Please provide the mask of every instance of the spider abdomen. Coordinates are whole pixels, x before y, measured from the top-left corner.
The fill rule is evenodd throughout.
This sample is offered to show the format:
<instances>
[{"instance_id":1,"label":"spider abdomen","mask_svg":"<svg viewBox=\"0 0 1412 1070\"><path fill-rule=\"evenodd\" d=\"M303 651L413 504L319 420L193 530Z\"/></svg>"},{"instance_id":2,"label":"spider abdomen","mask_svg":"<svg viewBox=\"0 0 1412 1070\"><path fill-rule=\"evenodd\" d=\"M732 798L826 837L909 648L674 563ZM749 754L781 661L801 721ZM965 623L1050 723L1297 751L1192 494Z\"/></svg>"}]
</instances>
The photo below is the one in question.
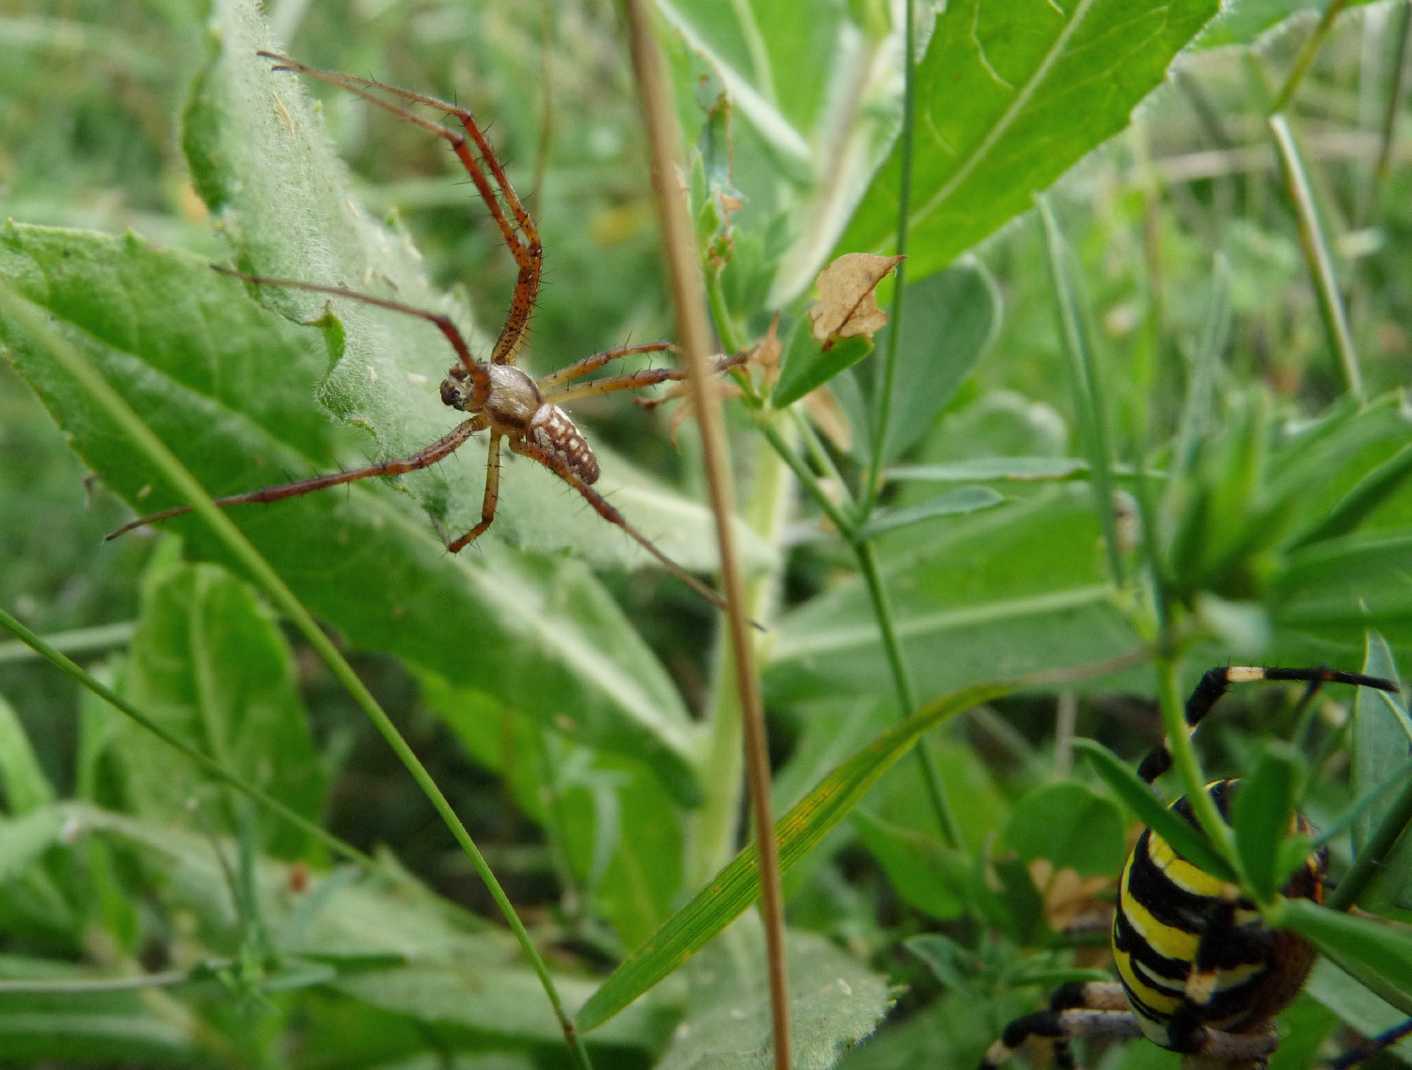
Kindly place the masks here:
<instances>
[{"instance_id":1,"label":"spider abdomen","mask_svg":"<svg viewBox=\"0 0 1412 1070\"><path fill-rule=\"evenodd\" d=\"M530 434L538 445L556 455L578 476L587 484L592 484L599 478L600 470L596 457L586 439L565 411L557 405L543 403L535 413L530 423Z\"/></svg>"},{"instance_id":2,"label":"spider abdomen","mask_svg":"<svg viewBox=\"0 0 1412 1070\"><path fill-rule=\"evenodd\" d=\"M1234 888L1184 859L1161 837L1148 828L1139 838L1122 873L1112 935L1114 960L1130 1006L1143 1033L1160 1046L1183 1051L1183 1034L1197 1024L1237 1033L1261 1029L1299 992L1312 964L1312 948L1297 935L1266 930L1252 902L1234 896ZM1325 859L1317 852L1293 873L1282 893L1287 896L1322 900ZM1223 780L1207 787L1220 812L1226 817L1238 781ZM1194 820L1185 797L1171 808L1188 821ZM1311 826L1298 814L1291 831L1307 835Z\"/></svg>"}]
</instances>

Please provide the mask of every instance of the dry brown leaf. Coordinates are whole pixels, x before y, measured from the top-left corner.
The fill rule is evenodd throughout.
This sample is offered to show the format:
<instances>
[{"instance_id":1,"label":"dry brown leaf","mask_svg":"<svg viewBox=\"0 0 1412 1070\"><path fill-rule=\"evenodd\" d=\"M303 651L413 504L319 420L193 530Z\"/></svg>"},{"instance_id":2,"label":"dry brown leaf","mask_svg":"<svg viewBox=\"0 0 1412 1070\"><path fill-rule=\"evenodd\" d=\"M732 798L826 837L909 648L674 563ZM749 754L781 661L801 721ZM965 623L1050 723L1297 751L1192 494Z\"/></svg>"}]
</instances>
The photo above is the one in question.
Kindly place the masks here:
<instances>
[{"instance_id":1,"label":"dry brown leaf","mask_svg":"<svg viewBox=\"0 0 1412 1070\"><path fill-rule=\"evenodd\" d=\"M887 323L887 313L878 306L874 292L877 286L902 260L901 256L885 256L863 253L849 253L839 257L821 272L817 281L819 300L809 310L813 336L825 350L841 339L859 336L871 337Z\"/></svg>"},{"instance_id":2,"label":"dry brown leaf","mask_svg":"<svg viewBox=\"0 0 1412 1070\"><path fill-rule=\"evenodd\" d=\"M1029 870L1032 881L1043 897L1046 921L1053 931L1062 932L1078 928L1088 928L1095 916L1100 919L1099 928L1105 928L1111 912L1111 904L1104 902L1098 895L1113 884L1113 878L1105 876L1083 877L1071 868L1066 867L1056 872L1052 863L1045 858L1030 861Z\"/></svg>"}]
</instances>

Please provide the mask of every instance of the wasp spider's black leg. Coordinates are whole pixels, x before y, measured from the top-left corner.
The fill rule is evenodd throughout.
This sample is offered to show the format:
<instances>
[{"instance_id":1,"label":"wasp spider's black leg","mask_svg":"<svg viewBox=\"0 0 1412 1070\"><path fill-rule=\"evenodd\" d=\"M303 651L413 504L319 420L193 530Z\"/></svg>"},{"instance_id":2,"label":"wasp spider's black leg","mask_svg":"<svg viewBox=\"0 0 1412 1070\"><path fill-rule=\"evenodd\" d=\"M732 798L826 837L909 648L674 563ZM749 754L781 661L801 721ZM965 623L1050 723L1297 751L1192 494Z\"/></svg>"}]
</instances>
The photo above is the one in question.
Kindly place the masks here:
<instances>
[{"instance_id":1,"label":"wasp spider's black leg","mask_svg":"<svg viewBox=\"0 0 1412 1070\"><path fill-rule=\"evenodd\" d=\"M1056 1065L1067 1070L1073 1070L1074 1064L1068 1041L1072 1038L1090 1036L1135 1037L1141 1034L1137 1021L1127 1008L1121 987L1114 983L1075 983L1063 986L1053 994L1050 1009L1016 1019L1006 1026L1001 1037L987 1051L980 1065L980 1070L993 1070L1003 1064L1030 1037L1046 1038L1054 1042Z\"/></svg>"},{"instance_id":2,"label":"wasp spider's black leg","mask_svg":"<svg viewBox=\"0 0 1412 1070\"><path fill-rule=\"evenodd\" d=\"M1185 720L1189 732L1194 731L1204 717L1232 684L1261 681L1302 681L1310 684L1305 701L1324 683L1336 682L1394 692L1398 690L1397 685L1389 680L1360 674L1337 671L1322 667L1312 668L1270 668L1246 666L1222 666L1207 670L1185 704ZM1165 740L1142 760L1138 772L1143 781L1151 783L1170 768L1173 760Z\"/></svg>"},{"instance_id":3,"label":"wasp spider's black leg","mask_svg":"<svg viewBox=\"0 0 1412 1070\"><path fill-rule=\"evenodd\" d=\"M1346 1070L1372 1057L1388 1047L1412 1033L1412 1019L1409 1019L1355 1046L1336 1059L1330 1061L1326 1070Z\"/></svg>"}]
</instances>

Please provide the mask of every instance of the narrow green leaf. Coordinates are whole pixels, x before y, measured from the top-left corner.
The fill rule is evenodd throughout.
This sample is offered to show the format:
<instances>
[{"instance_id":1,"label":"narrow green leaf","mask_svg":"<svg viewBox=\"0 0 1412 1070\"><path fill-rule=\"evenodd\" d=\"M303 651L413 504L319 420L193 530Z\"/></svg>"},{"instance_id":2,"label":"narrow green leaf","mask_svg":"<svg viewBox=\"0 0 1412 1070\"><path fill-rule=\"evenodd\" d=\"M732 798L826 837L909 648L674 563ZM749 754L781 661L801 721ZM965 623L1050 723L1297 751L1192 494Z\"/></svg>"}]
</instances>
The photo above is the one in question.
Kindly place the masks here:
<instances>
[{"instance_id":1,"label":"narrow green leaf","mask_svg":"<svg viewBox=\"0 0 1412 1070\"><path fill-rule=\"evenodd\" d=\"M866 540L874 538L882 534L941 517L963 515L994 507L1005 500L1004 496L987 487L969 487L946 493L928 501L910 507L877 510L860 532L860 537Z\"/></svg>"},{"instance_id":2,"label":"narrow green leaf","mask_svg":"<svg viewBox=\"0 0 1412 1070\"><path fill-rule=\"evenodd\" d=\"M575 1016L580 1030L589 1031L609 1019L677 968L755 900L760 888L754 844L746 847L712 881L616 969ZM1009 689L1003 685L985 683L948 695L879 736L874 742L833 771L776 823L782 873L800 861L858 804L875 782L907 752L926 731L980 703L999 697Z\"/></svg>"},{"instance_id":3,"label":"narrow green leaf","mask_svg":"<svg viewBox=\"0 0 1412 1070\"><path fill-rule=\"evenodd\" d=\"M1060 782L1036 787L1017 802L1001 838L1002 847L1016 852L1023 861L1048 860L1058 869L1072 868L1082 875L1111 875L1119 870L1126 854L1124 820L1119 808L1108 798L1077 782Z\"/></svg>"},{"instance_id":4,"label":"narrow green leaf","mask_svg":"<svg viewBox=\"0 0 1412 1070\"><path fill-rule=\"evenodd\" d=\"M1357 963L1380 975L1388 982L1405 993L1412 990L1412 928L1388 921L1331 910L1304 899L1282 900L1270 918L1276 926L1299 932L1320 948L1342 959Z\"/></svg>"},{"instance_id":5,"label":"narrow green leaf","mask_svg":"<svg viewBox=\"0 0 1412 1070\"><path fill-rule=\"evenodd\" d=\"M1233 817L1236 845L1244 875L1259 901L1264 902L1273 897L1280 883L1280 848L1290 837L1290 824L1305 772L1305 764L1299 752L1288 744L1273 740L1264 748L1251 775L1241 779L1235 795Z\"/></svg>"},{"instance_id":6,"label":"narrow green leaf","mask_svg":"<svg viewBox=\"0 0 1412 1070\"><path fill-rule=\"evenodd\" d=\"M844 339L825 351L813 337L806 321L801 321L794 331L784 357L780 378L772 392L771 403L775 408L785 408L871 354L874 348L872 341L862 336Z\"/></svg>"},{"instance_id":7,"label":"narrow green leaf","mask_svg":"<svg viewBox=\"0 0 1412 1070\"><path fill-rule=\"evenodd\" d=\"M1123 801L1140 821L1168 842L1184 858L1203 870L1227 880L1233 880L1235 875L1197 829L1160 803L1149 786L1141 780L1133 769L1100 744L1092 740L1075 739L1075 748L1090 758L1098 775Z\"/></svg>"},{"instance_id":8,"label":"narrow green leaf","mask_svg":"<svg viewBox=\"0 0 1412 1070\"><path fill-rule=\"evenodd\" d=\"M1319 515L1314 524L1290 543L1290 549L1296 549L1347 534L1357 528L1361 522L1399 491L1412 476L1412 445L1408 445L1369 473L1351 489L1343 499L1330 511Z\"/></svg>"},{"instance_id":9,"label":"narrow green leaf","mask_svg":"<svg viewBox=\"0 0 1412 1070\"><path fill-rule=\"evenodd\" d=\"M1123 554L1119 544L1110 470L1112 455L1109 443L1108 416L1102 377L1093 344L1088 302L1083 292L1081 272L1047 199L1040 198L1039 209L1049 266L1059 330L1068 359L1071 383L1082 436L1091 470L1091 484L1095 510L1102 523L1111 579L1120 588L1124 581Z\"/></svg>"},{"instance_id":10,"label":"narrow green leaf","mask_svg":"<svg viewBox=\"0 0 1412 1070\"><path fill-rule=\"evenodd\" d=\"M947 4L916 73L918 111L911 225L915 246L907 268L914 281L933 273L1030 206L1032 199L1086 153L1126 126L1133 108L1162 81L1170 63L1218 9L1218 0L1091 0L1031 7L960 0ZM836 247L837 252L889 250L895 233L899 154L894 148Z\"/></svg>"},{"instance_id":11,"label":"narrow green leaf","mask_svg":"<svg viewBox=\"0 0 1412 1070\"><path fill-rule=\"evenodd\" d=\"M4 698L0 696L0 786L10 815L19 816L47 805L54 801L54 790L42 768L17 714Z\"/></svg>"}]
</instances>

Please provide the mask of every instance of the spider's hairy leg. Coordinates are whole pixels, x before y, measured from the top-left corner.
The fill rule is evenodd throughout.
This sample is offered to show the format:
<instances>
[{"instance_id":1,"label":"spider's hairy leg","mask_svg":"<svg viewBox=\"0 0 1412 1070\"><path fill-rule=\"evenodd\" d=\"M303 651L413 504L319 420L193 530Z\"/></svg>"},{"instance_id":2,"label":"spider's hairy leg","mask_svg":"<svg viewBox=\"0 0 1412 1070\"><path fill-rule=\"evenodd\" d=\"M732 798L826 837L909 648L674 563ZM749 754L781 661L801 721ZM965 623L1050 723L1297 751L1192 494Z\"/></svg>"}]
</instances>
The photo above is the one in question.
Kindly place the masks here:
<instances>
[{"instance_id":1,"label":"spider's hairy leg","mask_svg":"<svg viewBox=\"0 0 1412 1070\"><path fill-rule=\"evenodd\" d=\"M1265 681L1302 681L1309 685L1306 700L1324 683L1341 683L1391 692L1398 692L1397 683L1382 678L1319 667L1311 668L1289 668L1227 665L1213 668L1206 671L1186 703L1184 715L1188 733L1193 732L1232 684ZM1170 768L1173 760L1165 740L1143 759L1138 770L1139 776L1150 784Z\"/></svg>"},{"instance_id":2,"label":"spider's hairy leg","mask_svg":"<svg viewBox=\"0 0 1412 1070\"><path fill-rule=\"evenodd\" d=\"M240 494L214 499L214 504L221 507L278 501L373 477L401 475L428 467L454 452L474 434L489 425L483 416L477 416L458 425L449 433L410 456L346 471L321 475L302 480L266 487ZM107 534L104 540L112 540L129 531L191 512L191 506L183 505L152 513L129 522Z\"/></svg>"},{"instance_id":3,"label":"spider's hairy leg","mask_svg":"<svg viewBox=\"0 0 1412 1070\"><path fill-rule=\"evenodd\" d=\"M258 286L270 286L321 293L356 301L419 318L431 323L441 331L456 352L469 377L479 390L488 394L490 387L489 374L482 363L476 360L455 324L446 315L341 287L276 277L253 275L219 265L211 264L213 270Z\"/></svg>"},{"instance_id":4,"label":"spider's hairy leg","mask_svg":"<svg viewBox=\"0 0 1412 1070\"><path fill-rule=\"evenodd\" d=\"M447 544L448 551L456 553L477 539L493 522L498 504L501 463L500 451L502 436L499 432L491 432L488 444L486 474L481 519L469 532Z\"/></svg>"},{"instance_id":5,"label":"spider's hairy leg","mask_svg":"<svg viewBox=\"0 0 1412 1070\"><path fill-rule=\"evenodd\" d=\"M593 372L614 360L631 355L668 351L676 352L677 348L673 343L661 341L632 345L626 345L587 356L573 363L537 379L536 383L542 392L546 392L559 384L575 380Z\"/></svg>"},{"instance_id":6,"label":"spider's hairy leg","mask_svg":"<svg viewBox=\"0 0 1412 1070\"><path fill-rule=\"evenodd\" d=\"M568 466L566 462L556 454L527 439L511 438L509 444L512 451L535 461L548 469L578 492L602 518L620 528L676 577L703 598L722 611L727 609L724 597L702 583L664 553L644 535L628 522L618 510Z\"/></svg>"},{"instance_id":7,"label":"spider's hairy leg","mask_svg":"<svg viewBox=\"0 0 1412 1070\"><path fill-rule=\"evenodd\" d=\"M460 160L497 225L520 270L503 327L491 357L492 363L513 363L535 305L540 287L543 253L537 226L511 185L505 171L471 112L450 102L362 77L312 67L285 55L261 50L258 55L275 61L278 68L301 74L349 91L389 113L422 128L447 142ZM439 122L431 121L377 94L384 93L408 102L430 106L456 118L466 133L462 135ZM467 145L467 135L476 148L480 158ZM507 218L501 197L514 219Z\"/></svg>"},{"instance_id":8,"label":"spider's hairy leg","mask_svg":"<svg viewBox=\"0 0 1412 1070\"><path fill-rule=\"evenodd\" d=\"M682 382L688 377L685 371L673 368L642 369L644 370L619 376L608 377L557 390L551 390L545 393L546 401L559 404L586 397L599 396L622 391L639 389L667 382ZM719 374L747 363L748 354L719 358L712 371ZM543 390L543 380L538 383Z\"/></svg>"}]
</instances>

